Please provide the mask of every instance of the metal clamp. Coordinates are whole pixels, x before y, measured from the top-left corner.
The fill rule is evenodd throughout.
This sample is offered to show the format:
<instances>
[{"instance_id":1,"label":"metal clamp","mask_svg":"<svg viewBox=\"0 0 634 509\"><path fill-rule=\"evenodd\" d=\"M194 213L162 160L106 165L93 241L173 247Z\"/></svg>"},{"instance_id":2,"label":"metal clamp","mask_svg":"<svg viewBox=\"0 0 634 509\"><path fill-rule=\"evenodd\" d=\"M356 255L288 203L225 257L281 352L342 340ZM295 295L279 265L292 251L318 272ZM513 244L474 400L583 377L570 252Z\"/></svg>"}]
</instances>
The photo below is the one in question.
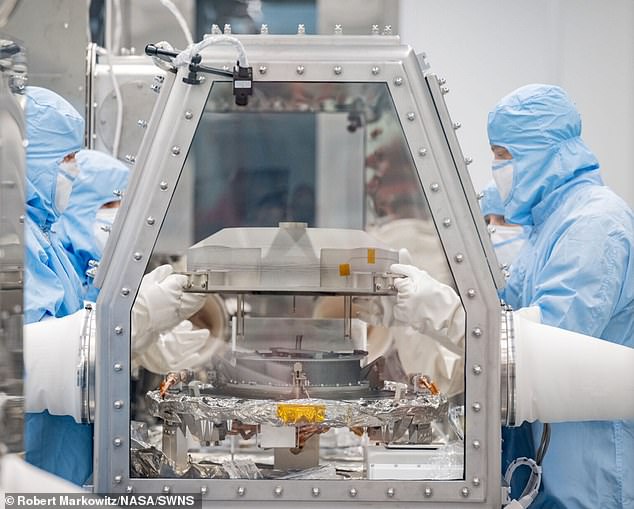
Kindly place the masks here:
<instances>
[{"instance_id":1,"label":"metal clamp","mask_svg":"<svg viewBox=\"0 0 634 509\"><path fill-rule=\"evenodd\" d=\"M512 308L504 304L501 314L500 335L500 344L501 378L500 382L501 421L503 425L510 426L516 426L516 366L515 335L513 321L513 313Z\"/></svg>"},{"instance_id":2,"label":"metal clamp","mask_svg":"<svg viewBox=\"0 0 634 509\"><path fill-rule=\"evenodd\" d=\"M90 423L94 422L95 406L95 355L96 333L96 312L94 303L85 303L84 308L85 314L83 319L80 340L79 361L77 367L77 385L81 390L81 423Z\"/></svg>"}]
</instances>

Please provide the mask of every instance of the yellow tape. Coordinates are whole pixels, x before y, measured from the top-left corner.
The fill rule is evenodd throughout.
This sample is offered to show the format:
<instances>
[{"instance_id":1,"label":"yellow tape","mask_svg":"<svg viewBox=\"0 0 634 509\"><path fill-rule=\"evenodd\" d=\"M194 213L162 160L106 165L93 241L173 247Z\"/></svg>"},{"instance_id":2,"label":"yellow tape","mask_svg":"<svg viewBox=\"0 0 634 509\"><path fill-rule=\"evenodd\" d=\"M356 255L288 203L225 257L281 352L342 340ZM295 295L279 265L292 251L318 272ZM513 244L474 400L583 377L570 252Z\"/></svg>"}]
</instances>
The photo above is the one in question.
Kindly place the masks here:
<instances>
[{"instance_id":1,"label":"yellow tape","mask_svg":"<svg viewBox=\"0 0 634 509\"><path fill-rule=\"evenodd\" d=\"M376 252L375 248L368 248L367 251L367 263L370 264L375 264L376 262Z\"/></svg>"},{"instance_id":2,"label":"yellow tape","mask_svg":"<svg viewBox=\"0 0 634 509\"><path fill-rule=\"evenodd\" d=\"M344 277L346 276L350 276L351 272L350 266L348 263L344 263L339 265L339 272L340 276Z\"/></svg>"},{"instance_id":3,"label":"yellow tape","mask_svg":"<svg viewBox=\"0 0 634 509\"><path fill-rule=\"evenodd\" d=\"M319 423L325 421L325 405L319 404L314 405L304 404L279 403L277 406L277 416L286 424L313 423Z\"/></svg>"}]
</instances>

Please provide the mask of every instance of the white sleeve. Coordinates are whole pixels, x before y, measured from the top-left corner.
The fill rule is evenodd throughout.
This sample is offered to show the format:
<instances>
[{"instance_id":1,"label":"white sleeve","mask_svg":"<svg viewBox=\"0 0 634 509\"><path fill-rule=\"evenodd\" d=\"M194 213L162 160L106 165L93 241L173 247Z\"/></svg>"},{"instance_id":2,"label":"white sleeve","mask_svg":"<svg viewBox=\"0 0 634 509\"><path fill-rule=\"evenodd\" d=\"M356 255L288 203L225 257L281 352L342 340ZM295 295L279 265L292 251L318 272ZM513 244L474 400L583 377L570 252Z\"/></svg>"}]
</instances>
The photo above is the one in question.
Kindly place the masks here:
<instances>
[{"instance_id":1,"label":"white sleeve","mask_svg":"<svg viewBox=\"0 0 634 509\"><path fill-rule=\"evenodd\" d=\"M46 410L53 415L71 415L77 422L81 422L81 413L82 390L78 375L78 369L81 363L81 338L87 311L83 309L62 318L50 318L24 326L25 404L25 412L38 413Z\"/></svg>"}]
</instances>

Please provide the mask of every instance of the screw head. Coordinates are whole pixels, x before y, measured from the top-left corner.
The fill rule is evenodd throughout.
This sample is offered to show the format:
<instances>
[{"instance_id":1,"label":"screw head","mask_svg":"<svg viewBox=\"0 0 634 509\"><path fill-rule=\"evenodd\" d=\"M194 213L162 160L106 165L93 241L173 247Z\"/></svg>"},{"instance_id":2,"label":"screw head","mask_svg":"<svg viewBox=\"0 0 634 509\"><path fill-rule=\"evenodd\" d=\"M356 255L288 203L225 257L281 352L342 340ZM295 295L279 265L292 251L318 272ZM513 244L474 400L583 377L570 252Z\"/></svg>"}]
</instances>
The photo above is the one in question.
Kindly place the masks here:
<instances>
[{"instance_id":1,"label":"screw head","mask_svg":"<svg viewBox=\"0 0 634 509\"><path fill-rule=\"evenodd\" d=\"M320 494L320 488L316 487L313 487L311 491L312 496L314 497L318 497Z\"/></svg>"},{"instance_id":2,"label":"screw head","mask_svg":"<svg viewBox=\"0 0 634 509\"><path fill-rule=\"evenodd\" d=\"M122 441L121 438L117 437L116 436L113 440L113 445L116 447L120 447L122 445Z\"/></svg>"},{"instance_id":3,"label":"screw head","mask_svg":"<svg viewBox=\"0 0 634 509\"><path fill-rule=\"evenodd\" d=\"M280 486L276 486L274 489L274 494L276 497L280 497L281 496L283 492L283 488Z\"/></svg>"},{"instance_id":4,"label":"screw head","mask_svg":"<svg viewBox=\"0 0 634 509\"><path fill-rule=\"evenodd\" d=\"M407 119L410 121L414 121L415 119L415 113L413 112L408 112L407 115Z\"/></svg>"},{"instance_id":5,"label":"screw head","mask_svg":"<svg viewBox=\"0 0 634 509\"><path fill-rule=\"evenodd\" d=\"M246 491L246 488L242 486L241 486L237 488L237 495L241 497L245 495Z\"/></svg>"},{"instance_id":6,"label":"screw head","mask_svg":"<svg viewBox=\"0 0 634 509\"><path fill-rule=\"evenodd\" d=\"M380 68L377 66L373 66L371 70L372 74L374 75L378 75L380 72Z\"/></svg>"},{"instance_id":7,"label":"screw head","mask_svg":"<svg viewBox=\"0 0 634 509\"><path fill-rule=\"evenodd\" d=\"M180 154L181 150L179 146L173 146L171 149L171 151L172 155L176 156Z\"/></svg>"},{"instance_id":8,"label":"screw head","mask_svg":"<svg viewBox=\"0 0 634 509\"><path fill-rule=\"evenodd\" d=\"M481 447L481 443L480 441L476 439L477 440L473 440L472 445L474 449L479 449Z\"/></svg>"},{"instance_id":9,"label":"screw head","mask_svg":"<svg viewBox=\"0 0 634 509\"><path fill-rule=\"evenodd\" d=\"M261 65L259 68L259 73L263 75L266 74L267 70L267 66Z\"/></svg>"},{"instance_id":10,"label":"screw head","mask_svg":"<svg viewBox=\"0 0 634 509\"><path fill-rule=\"evenodd\" d=\"M451 226L452 222L450 218L445 218L443 221L443 226L447 228L449 228Z\"/></svg>"},{"instance_id":11,"label":"screw head","mask_svg":"<svg viewBox=\"0 0 634 509\"><path fill-rule=\"evenodd\" d=\"M386 495L389 499L390 498L394 497L395 493L395 489L392 487L391 487L386 490Z\"/></svg>"},{"instance_id":12,"label":"screw head","mask_svg":"<svg viewBox=\"0 0 634 509\"><path fill-rule=\"evenodd\" d=\"M186 120L191 120L193 117L193 112L188 110L188 111L185 112L185 116L184 114Z\"/></svg>"},{"instance_id":13,"label":"screw head","mask_svg":"<svg viewBox=\"0 0 634 509\"><path fill-rule=\"evenodd\" d=\"M121 295L126 296L128 296L130 292L130 289L125 287L124 286L121 290Z\"/></svg>"},{"instance_id":14,"label":"screw head","mask_svg":"<svg viewBox=\"0 0 634 509\"><path fill-rule=\"evenodd\" d=\"M169 486L165 486L162 488L162 492L165 493L170 493L171 489Z\"/></svg>"},{"instance_id":15,"label":"screw head","mask_svg":"<svg viewBox=\"0 0 634 509\"><path fill-rule=\"evenodd\" d=\"M118 475L114 476L113 480L115 484L120 484L122 481L122 477L121 475Z\"/></svg>"},{"instance_id":16,"label":"screw head","mask_svg":"<svg viewBox=\"0 0 634 509\"><path fill-rule=\"evenodd\" d=\"M267 34L269 33L268 24L263 24L261 25L260 34Z\"/></svg>"},{"instance_id":17,"label":"screw head","mask_svg":"<svg viewBox=\"0 0 634 509\"><path fill-rule=\"evenodd\" d=\"M434 192L438 192L440 189L440 185L437 183L432 183L430 187L431 191Z\"/></svg>"},{"instance_id":18,"label":"screw head","mask_svg":"<svg viewBox=\"0 0 634 509\"><path fill-rule=\"evenodd\" d=\"M472 332L472 335L476 337L478 337L482 336L482 329L479 327L475 327Z\"/></svg>"},{"instance_id":19,"label":"screw head","mask_svg":"<svg viewBox=\"0 0 634 509\"><path fill-rule=\"evenodd\" d=\"M155 218L154 218L151 216L149 216L146 220L147 224L150 225L154 225L155 223Z\"/></svg>"},{"instance_id":20,"label":"screw head","mask_svg":"<svg viewBox=\"0 0 634 509\"><path fill-rule=\"evenodd\" d=\"M168 189L168 183L164 181L161 181L159 185L161 190L165 191L166 190Z\"/></svg>"},{"instance_id":21,"label":"screw head","mask_svg":"<svg viewBox=\"0 0 634 509\"><path fill-rule=\"evenodd\" d=\"M371 35L379 35L380 33L379 25L374 24L374 25L371 26Z\"/></svg>"},{"instance_id":22,"label":"screw head","mask_svg":"<svg viewBox=\"0 0 634 509\"><path fill-rule=\"evenodd\" d=\"M467 292L467 296L470 298L474 298L476 295L476 291L474 289L470 288Z\"/></svg>"},{"instance_id":23,"label":"screw head","mask_svg":"<svg viewBox=\"0 0 634 509\"><path fill-rule=\"evenodd\" d=\"M464 260L464 255L461 253L457 253L454 257L455 261L458 263L462 263Z\"/></svg>"},{"instance_id":24,"label":"screw head","mask_svg":"<svg viewBox=\"0 0 634 509\"><path fill-rule=\"evenodd\" d=\"M429 498L430 497L431 497L433 493L432 488L428 487L427 486L424 490L424 496Z\"/></svg>"},{"instance_id":25,"label":"screw head","mask_svg":"<svg viewBox=\"0 0 634 509\"><path fill-rule=\"evenodd\" d=\"M299 75L303 75L305 71L305 67L302 65L298 65L296 68L296 73Z\"/></svg>"},{"instance_id":26,"label":"screw head","mask_svg":"<svg viewBox=\"0 0 634 509\"><path fill-rule=\"evenodd\" d=\"M300 35L304 35L305 33L305 25L303 24L298 24L297 34Z\"/></svg>"},{"instance_id":27,"label":"screw head","mask_svg":"<svg viewBox=\"0 0 634 509\"><path fill-rule=\"evenodd\" d=\"M343 32L342 25L340 24L336 24L334 28L334 34L337 35L341 35Z\"/></svg>"},{"instance_id":28,"label":"screw head","mask_svg":"<svg viewBox=\"0 0 634 509\"><path fill-rule=\"evenodd\" d=\"M338 65L333 68L333 71L335 75L339 75L342 74L342 67L339 65Z\"/></svg>"},{"instance_id":29,"label":"screw head","mask_svg":"<svg viewBox=\"0 0 634 509\"><path fill-rule=\"evenodd\" d=\"M123 406L123 401L121 400L115 400L113 403L114 408L117 409L121 409Z\"/></svg>"},{"instance_id":30,"label":"screw head","mask_svg":"<svg viewBox=\"0 0 634 509\"><path fill-rule=\"evenodd\" d=\"M115 326L114 330L115 334L120 335L123 333L123 327L121 326Z\"/></svg>"},{"instance_id":31,"label":"screw head","mask_svg":"<svg viewBox=\"0 0 634 509\"><path fill-rule=\"evenodd\" d=\"M350 497L354 497L353 498L357 496L358 492L356 488L350 488L349 493Z\"/></svg>"},{"instance_id":32,"label":"screw head","mask_svg":"<svg viewBox=\"0 0 634 509\"><path fill-rule=\"evenodd\" d=\"M403 78L401 77L396 77L394 80L394 84L397 86L401 86L403 83Z\"/></svg>"},{"instance_id":33,"label":"screw head","mask_svg":"<svg viewBox=\"0 0 634 509\"><path fill-rule=\"evenodd\" d=\"M444 86L442 87L441 88L441 93L444 95L448 93L449 92L449 88Z\"/></svg>"},{"instance_id":34,"label":"screw head","mask_svg":"<svg viewBox=\"0 0 634 509\"><path fill-rule=\"evenodd\" d=\"M472 405L472 409L476 412L480 412L482 407L481 408L481 404L478 402L474 402Z\"/></svg>"},{"instance_id":35,"label":"screw head","mask_svg":"<svg viewBox=\"0 0 634 509\"><path fill-rule=\"evenodd\" d=\"M479 486L481 482L479 478L480 477L474 477L472 480L472 484L475 486Z\"/></svg>"},{"instance_id":36,"label":"screw head","mask_svg":"<svg viewBox=\"0 0 634 509\"><path fill-rule=\"evenodd\" d=\"M134 486L127 486L126 489L126 493L133 493L134 488L132 487Z\"/></svg>"},{"instance_id":37,"label":"screw head","mask_svg":"<svg viewBox=\"0 0 634 509\"><path fill-rule=\"evenodd\" d=\"M444 77L440 77L439 79L438 77L438 81L440 85L442 85L446 84L446 79Z\"/></svg>"},{"instance_id":38,"label":"screw head","mask_svg":"<svg viewBox=\"0 0 634 509\"><path fill-rule=\"evenodd\" d=\"M208 488L205 486L204 486L200 488L200 491L202 495L206 495L208 491Z\"/></svg>"},{"instance_id":39,"label":"screw head","mask_svg":"<svg viewBox=\"0 0 634 509\"><path fill-rule=\"evenodd\" d=\"M418 155L421 157L425 157L427 154L427 150L428 149L420 147L418 151Z\"/></svg>"},{"instance_id":40,"label":"screw head","mask_svg":"<svg viewBox=\"0 0 634 509\"><path fill-rule=\"evenodd\" d=\"M134 260L136 261L140 261L142 258L142 253L138 252L135 252L133 255Z\"/></svg>"},{"instance_id":41,"label":"screw head","mask_svg":"<svg viewBox=\"0 0 634 509\"><path fill-rule=\"evenodd\" d=\"M122 369L122 364L117 362L118 363L114 363L113 368L115 372L120 372Z\"/></svg>"},{"instance_id":42,"label":"screw head","mask_svg":"<svg viewBox=\"0 0 634 509\"><path fill-rule=\"evenodd\" d=\"M473 158L469 156L468 155L465 159L465 164L468 165L469 165L473 163Z\"/></svg>"},{"instance_id":43,"label":"screw head","mask_svg":"<svg viewBox=\"0 0 634 509\"><path fill-rule=\"evenodd\" d=\"M473 373L476 375L480 375L482 372L482 366L478 364L475 364L472 368Z\"/></svg>"},{"instance_id":44,"label":"screw head","mask_svg":"<svg viewBox=\"0 0 634 509\"><path fill-rule=\"evenodd\" d=\"M461 495L466 498L467 497L468 497L470 493L470 489L467 487L463 487L461 490Z\"/></svg>"},{"instance_id":45,"label":"screw head","mask_svg":"<svg viewBox=\"0 0 634 509\"><path fill-rule=\"evenodd\" d=\"M460 128L462 124L459 122L454 122L453 125L453 129L456 130Z\"/></svg>"}]
</instances>

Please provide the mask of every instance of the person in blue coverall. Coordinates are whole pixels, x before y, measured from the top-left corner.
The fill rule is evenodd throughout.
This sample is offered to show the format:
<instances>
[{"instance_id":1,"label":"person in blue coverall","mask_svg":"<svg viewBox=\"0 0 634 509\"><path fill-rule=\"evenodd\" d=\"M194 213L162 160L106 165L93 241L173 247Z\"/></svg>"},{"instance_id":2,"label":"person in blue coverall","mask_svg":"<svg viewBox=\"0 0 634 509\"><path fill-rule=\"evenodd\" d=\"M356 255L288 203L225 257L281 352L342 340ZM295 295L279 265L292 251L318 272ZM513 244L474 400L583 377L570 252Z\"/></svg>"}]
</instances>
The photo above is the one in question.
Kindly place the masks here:
<instances>
[{"instance_id":1,"label":"person in blue coverall","mask_svg":"<svg viewBox=\"0 0 634 509\"><path fill-rule=\"evenodd\" d=\"M526 226L514 225L506 222L504 215L504 207L495 183L491 182L482 192L479 204L481 209L482 215L484 216L494 249L499 262L502 266L508 269L516 258L521 250L530 232L530 226Z\"/></svg>"},{"instance_id":2,"label":"person in blue coverall","mask_svg":"<svg viewBox=\"0 0 634 509\"><path fill-rule=\"evenodd\" d=\"M85 274L90 268L89 261L100 262L109 230L113 223L121 200L122 193L126 190L130 171L128 167L115 158L99 151L85 149L79 151L75 157L80 172L75 180L67 208L53 227L54 233L58 236L67 252L77 274L85 289L84 298L93 302L97 300L98 291L92 284L92 278Z\"/></svg>"},{"instance_id":3,"label":"person in blue coverall","mask_svg":"<svg viewBox=\"0 0 634 509\"><path fill-rule=\"evenodd\" d=\"M634 213L623 200L603 184L597 159L581 138L581 117L570 99L561 87L537 84L522 87L503 98L488 116L488 136L494 154L493 175L504 204L504 216L510 223L532 226L529 237L514 265L501 297L515 309L539 305L542 323L600 338L634 348ZM531 508L606 509L634 508L634 421L606 421L602 422L576 422L551 424L552 432L549 449L543 461L543 489ZM505 441L505 449L514 449L518 442L526 445L531 437ZM538 443L543 428L538 422L532 425L533 443Z\"/></svg>"},{"instance_id":4,"label":"person in blue coverall","mask_svg":"<svg viewBox=\"0 0 634 509\"><path fill-rule=\"evenodd\" d=\"M51 233L51 228L66 207L78 170L73 156L83 145L84 119L66 100L49 90L37 87L27 87L26 128L28 143L26 154L27 172L26 179L27 185L25 231L25 250L24 321L26 325L51 317L64 317L82 308L82 285L63 246ZM30 463L78 484L85 483L92 469L92 425L77 424L70 416L55 416L45 412L25 414L25 442L26 460Z\"/></svg>"},{"instance_id":5,"label":"person in blue coverall","mask_svg":"<svg viewBox=\"0 0 634 509\"><path fill-rule=\"evenodd\" d=\"M84 122L78 112L64 99L50 90L27 86L26 95L27 168L26 184L25 253L24 318L25 402L25 449L27 462L79 485L86 483L92 474L92 456L93 434L92 425L80 424L71 393L75 387L79 335L83 318L83 300L84 286L58 236L51 231L68 204L74 182L81 170L76 158L83 141ZM194 360L208 358L197 354L207 348L209 332L205 330L169 333L203 305L204 295L184 294L183 288L187 281L185 276L173 274L170 266L160 266L143 279L132 310L131 348L133 354L141 356L152 354L169 370L173 351L185 342ZM71 383L60 390L61 384L70 379Z\"/></svg>"}]
</instances>

